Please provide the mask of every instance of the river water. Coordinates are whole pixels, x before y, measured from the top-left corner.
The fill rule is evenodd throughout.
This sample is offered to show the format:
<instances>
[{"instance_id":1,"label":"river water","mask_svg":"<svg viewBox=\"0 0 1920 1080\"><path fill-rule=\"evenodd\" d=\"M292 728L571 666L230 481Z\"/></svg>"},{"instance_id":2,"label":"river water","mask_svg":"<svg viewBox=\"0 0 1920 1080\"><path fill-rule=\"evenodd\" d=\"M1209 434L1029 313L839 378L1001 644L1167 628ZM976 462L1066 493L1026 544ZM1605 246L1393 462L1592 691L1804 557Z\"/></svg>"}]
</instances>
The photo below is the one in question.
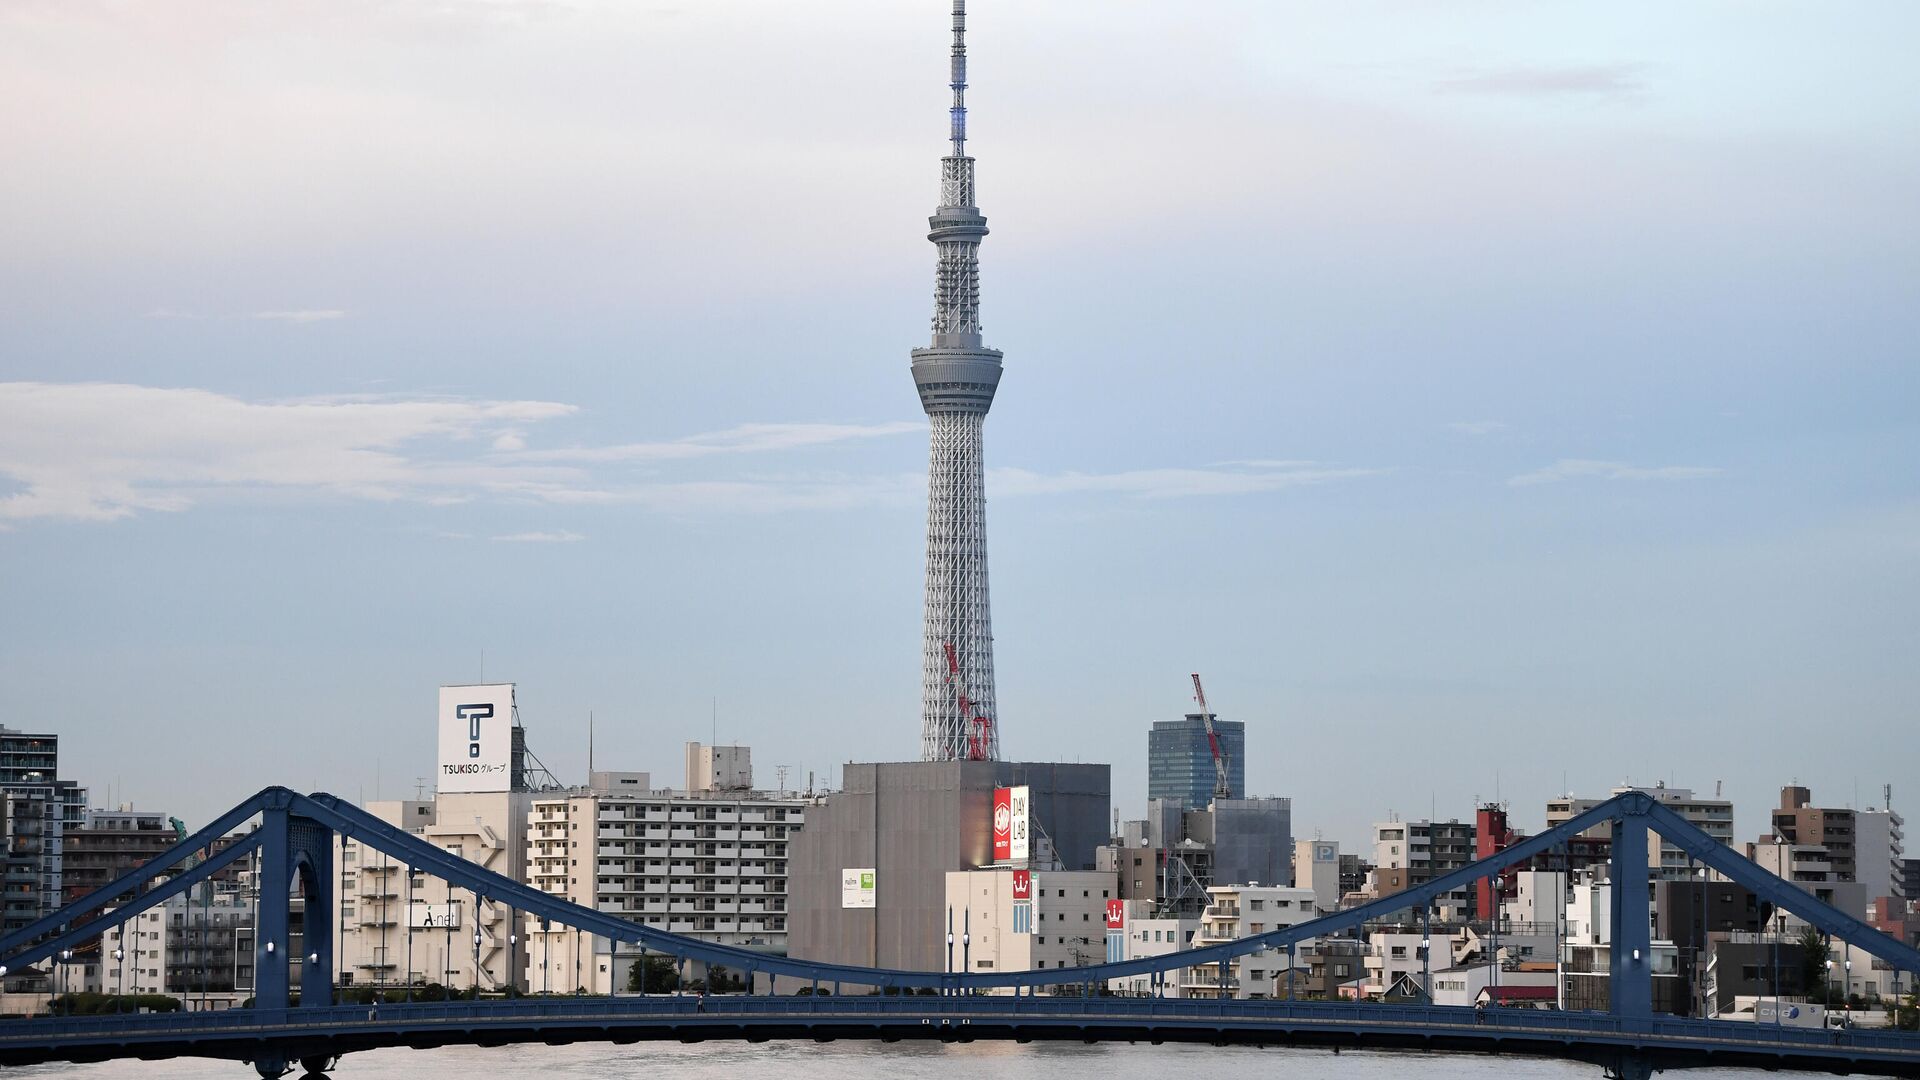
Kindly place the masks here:
<instances>
[{"instance_id":1,"label":"river water","mask_svg":"<svg viewBox=\"0 0 1920 1080\"><path fill-rule=\"evenodd\" d=\"M543 1080L660 1080L661 1076L690 1080L980 1080L1175 1080L1248 1075L1301 1080L1396 1080L1417 1075L1421 1080L1601 1080L1599 1068L1572 1062L1463 1054L1429 1054L1217 1047L1191 1045L939 1043L783 1042L756 1044L714 1042L701 1044L658 1043L618 1047L609 1044L539 1045L500 1048L452 1047L430 1050L389 1049L349 1054L330 1075L337 1080L483 1080L494 1077L539 1077ZM172 1061L33 1066L6 1070L6 1078L81 1080L251 1080L254 1070L240 1063L178 1058ZM1733 1070L1698 1070L1685 1073L1685 1080L1778 1080L1777 1075Z\"/></svg>"}]
</instances>

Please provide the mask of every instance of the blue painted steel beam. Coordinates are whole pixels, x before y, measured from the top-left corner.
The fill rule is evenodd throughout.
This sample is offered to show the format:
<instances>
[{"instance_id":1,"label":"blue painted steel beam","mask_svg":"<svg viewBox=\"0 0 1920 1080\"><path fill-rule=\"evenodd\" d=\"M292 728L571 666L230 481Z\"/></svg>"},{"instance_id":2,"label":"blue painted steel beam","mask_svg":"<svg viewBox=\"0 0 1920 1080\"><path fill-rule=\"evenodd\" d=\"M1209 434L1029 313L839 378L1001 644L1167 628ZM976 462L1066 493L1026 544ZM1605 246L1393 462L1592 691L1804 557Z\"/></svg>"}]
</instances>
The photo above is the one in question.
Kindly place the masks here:
<instances>
[{"instance_id":1,"label":"blue painted steel beam","mask_svg":"<svg viewBox=\"0 0 1920 1080\"><path fill-rule=\"evenodd\" d=\"M235 831L257 814L271 793L293 794L285 788L270 788L250 798L141 866L129 871L105 886L70 902L53 912L18 930L0 937L0 957L10 956L48 934L74 924L80 917L114 902L119 898L168 873L180 861Z\"/></svg>"},{"instance_id":2,"label":"blue painted steel beam","mask_svg":"<svg viewBox=\"0 0 1920 1080\"><path fill-rule=\"evenodd\" d=\"M22 947L0 958L0 964L16 972L65 949L97 940L108 929L126 921L207 879L239 859L251 854L260 843L258 835L247 837L188 870L104 914Z\"/></svg>"},{"instance_id":3,"label":"blue painted steel beam","mask_svg":"<svg viewBox=\"0 0 1920 1080\"><path fill-rule=\"evenodd\" d=\"M665 954L733 967L744 972L789 975L803 980L901 989L928 987L959 990L1068 984L1098 984L1114 978L1213 964L1259 951L1292 947L1307 939L1345 931L1398 912L1425 908L1437 897L1535 858L1590 828L1631 816L1642 819L1703 863L1752 888L1775 904L1905 970L1920 972L1920 950L1914 950L1831 908L1731 851L1643 793L1625 793L1538 836L1528 838L1495 855L1393 896L1282 930L1162 956L1080 968L983 974L888 970L790 959L682 937L569 903L450 854L331 795L300 796L284 788L268 788L219 820L236 824L259 812L274 811L323 826L477 894L507 901L525 913ZM136 873L40 923L56 928L72 917L66 912L97 906L142 877ZM293 837L277 827L261 850L280 849L285 873L262 874L266 883L290 883ZM213 839L211 826L158 859L170 862ZM263 917L261 941L272 940L284 952L283 927L271 939ZM33 958L42 958L61 945L34 947ZM1631 875L1622 870L1614 875L1624 883ZM31 927L0 942L21 938ZM123 919L117 911L107 924Z\"/></svg>"},{"instance_id":4,"label":"blue painted steel beam","mask_svg":"<svg viewBox=\"0 0 1920 1080\"><path fill-rule=\"evenodd\" d=\"M1671 809L1651 800L1646 814L1652 828L1697 861L1755 892L1756 896L1794 914L1826 933L1841 938L1853 947L1881 959L1900 970L1920 975L1920 951L1877 929L1862 920L1823 903L1806 890L1770 872L1692 825Z\"/></svg>"},{"instance_id":5,"label":"blue painted steel beam","mask_svg":"<svg viewBox=\"0 0 1920 1080\"><path fill-rule=\"evenodd\" d=\"M1612 1012L1624 1018L1644 1019L1653 1016L1652 1001L1651 915L1648 850L1649 826L1643 807L1635 802L1612 823L1611 868L1611 918L1609 950L1609 987Z\"/></svg>"}]
</instances>

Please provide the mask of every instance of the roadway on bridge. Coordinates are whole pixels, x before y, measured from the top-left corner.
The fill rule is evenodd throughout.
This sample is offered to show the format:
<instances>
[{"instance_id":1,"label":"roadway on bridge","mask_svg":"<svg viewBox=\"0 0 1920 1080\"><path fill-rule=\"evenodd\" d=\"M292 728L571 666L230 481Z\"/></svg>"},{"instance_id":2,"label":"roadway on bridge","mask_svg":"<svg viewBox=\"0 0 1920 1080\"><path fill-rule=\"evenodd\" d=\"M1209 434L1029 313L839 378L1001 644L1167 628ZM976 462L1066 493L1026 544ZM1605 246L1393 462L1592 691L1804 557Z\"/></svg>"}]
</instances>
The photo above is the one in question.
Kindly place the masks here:
<instances>
[{"instance_id":1,"label":"roadway on bridge","mask_svg":"<svg viewBox=\"0 0 1920 1080\"><path fill-rule=\"evenodd\" d=\"M666 1040L1038 1040L1184 1042L1392 1050L1484 1052L1576 1058L1619 1069L1623 1061L1659 1069L1704 1066L1792 1069L1920 1077L1920 1035L1868 1030L1833 1032L1739 1022L1660 1018L1638 1021L1597 1013L1386 1005L1373 1003L976 996L783 997L743 995L714 997L527 998L511 1000L33 1019L0 1025L0 1064L194 1056L240 1061L321 1059L374 1048Z\"/></svg>"}]
</instances>

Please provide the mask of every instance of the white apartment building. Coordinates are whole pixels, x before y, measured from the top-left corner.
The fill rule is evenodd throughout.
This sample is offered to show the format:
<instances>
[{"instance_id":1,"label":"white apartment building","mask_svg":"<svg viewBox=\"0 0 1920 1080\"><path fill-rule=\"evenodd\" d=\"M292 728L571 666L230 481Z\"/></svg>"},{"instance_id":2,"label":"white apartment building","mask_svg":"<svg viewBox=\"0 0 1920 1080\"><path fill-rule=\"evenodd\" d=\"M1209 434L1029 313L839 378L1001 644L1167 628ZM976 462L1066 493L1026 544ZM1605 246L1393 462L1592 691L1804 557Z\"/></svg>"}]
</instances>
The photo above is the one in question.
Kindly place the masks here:
<instances>
[{"instance_id":1,"label":"white apartment building","mask_svg":"<svg viewBox=\"0 0 1920 1080\"><path fill-rule=\"evenodd\" d=\"M56 965L53 993L93 990L109 994L161 994L178 997L189 1010L229 1008L253 992L255 907L248 893L233 889L209 891L203 886L170 899L103 933L99 965L84 972L92 977L81 986L82 969L76 964L69 973L64 965ZM298 970L290 976L298 983Z\"/></svg>"},{"instance_id":2,"label":"white apartment building","mask_svg":"<svg viewBox=\"0 0 1920 1080\"><path fill-rule=\"evenodd\" d=\"M1662 781L1653 786L1622 786L1611 789L1608 799L1634 790L1647 794L1724 845L1734 846L1733 804L1729 800L1696 796L1691 789L1669 787ZM1684 880L1698 874L1698 868L1678 846L1664 840L1654 844L1651 837L1648 852L1649 865L1656 879ZM1549 830L1607 801L1603 799L1577 797L1570 794L1548 800L1546 807L1546 822ZM1610 835L1610 826L1602 825L1588 831L1585 835L1601 839Z\"/></svg>"},{"instance_id":3,"label":"white apartment building","mask_svg":"<svg viewBox=\"0 0 1920 1080\"><path fill-rule=\"evenodd\" d=\"M1429 990L1422 978L1429 971L1422 952L1429 940L1417 929L1376 930L1368 935L1368 951L1363 961L1367 980L1365 991L1368 996L1375 997L1387 994L1404 981L1423 990ZM1444 955L1447 946L1442 937L1438 955Z\"/></svg>"},{"instance_id":4,"label":"white apartment building","mask_svg":"<svg viewBox=\"0 0 1920 1080\"><path fill-rule=\"evenodd\" d=\"M1121 959L1131 960L1164 956L1193 947L1201 922L1199 918L1158 918L1151 916L1151 903L1130 900L1125 907ZM1156 987L1152 976L1140 975L1111 980L1108 987L1113 993L1133 996L1149 996L1180 997L1180 983L1170 976Z\"/></svg>"},{"instance_id":5,"label":"white apartment building","mask_svg":"<svg viewBox=\"0 0 1920 1080\"><path fill-rule=\"evenodd\" d=\"M1116 875L1106 871L1031 871L1005 866L946 872L945 895L954 933L953 969L979 973L1087 967L1108 961L1109 904L1119 904Z\"/></svg>"},{"instance_id":6,"label":"white apartment building","mask_svg":"<svg viewBox=\"0 0 1920 1080\"><path fill-rule=\"evenodd\" d=\"M572 790L531 796L525 823L525 857L530 885L571 902L662 930L775 954L786 953L788 845L804 821L805 799L750 791L617 793ZM531 918L524 929L530 991L611 993L623 991L639 950L560 925L544 926Z\"/></svg>"},{"instance_id":7,"label":"white apartment building","mask_svg":"<svg viewBox=\"0 0 1920 1080\"><path fill-rule=\"evenodd\" d=\"M1294 926L1317 918L1316 898L1312 890L1254 884L1209 887L1209 901L1191 944L1195 949ZM1226 986L1222 988L1220 964L1180 969L1176 976L1181 998L1218 998L1223 995L1238 999L1274 997L1289 968L1286 949L1265 949L1229 960L1226 972ZM1313 945L1311 939L1298 944L1292 968L1303 974L1308 967L1299 954Z\"/></svg>"},{"instance_id":8,"label":"white apartment building","mask_svg":"<svg viewBox=\"0 0 1920 1080\"><path fill-rule=\"evenodd\" d=\"M1904 853L1904 820L1896 811L1869 808L1855 815L1855 878L1862 886L1868 901L1882 897L1905 897L1902 888Z\"/></svg>"},{"instance_id":9,"label":"white apartment building","mask_svg":"<svg viewBox=\"0 0 1920 1080\"><path fill-rule=\"evenodd\" d=\"M354 840L335 837L335 854L341 886L339 977L343 985L395 986L437 984L463 989L478 984L482 990L526 989L526 942L520 937L511 905L470 893ZM456 856L517 881L525 881L527 809L532 796L523 792L439 793L434 800L373 801L363 808L383 821L402 828Z\"/></svg>"},{"instance_id":10,"label":"white apartment building","mask_svg":"<svg viewBox=\"0 0 1920 1080\"><path fill-rule=\"evenodd\" d=\"M714 791L747 791L753 788L753 777L750 747L739 745L713 746L689 741L685 747L686 765L686 789L691 792Z\"/></svg>"}]
</instances>

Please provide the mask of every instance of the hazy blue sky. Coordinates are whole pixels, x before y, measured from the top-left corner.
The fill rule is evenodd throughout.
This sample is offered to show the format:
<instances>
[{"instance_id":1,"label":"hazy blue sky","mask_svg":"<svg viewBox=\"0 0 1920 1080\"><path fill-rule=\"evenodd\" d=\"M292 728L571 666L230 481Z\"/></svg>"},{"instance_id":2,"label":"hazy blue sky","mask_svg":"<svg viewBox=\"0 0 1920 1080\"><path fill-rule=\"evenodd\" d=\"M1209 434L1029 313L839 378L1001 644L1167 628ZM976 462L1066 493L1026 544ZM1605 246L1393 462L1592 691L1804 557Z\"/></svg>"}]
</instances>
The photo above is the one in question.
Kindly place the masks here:
<instances>
[{"instance_id":1,"label":"hazy blue sky","mask_svg":"<svg viewBox=\"0 0 1920 1080\"><path fill-rule=\"evenodd\" d=\"M1249 785L1295 798L1297 828L1357 841L1387 811L1461 817L1498 792L1534 827L1549 794L1664 778L1738 798L1743 839L1790 778L1824 801L1920 805L1920 423L1920 7L1910 3L1152 2L975 1L973 145L993 234L983 250L986 333L1008 368L987 432L1000 722L1012 757L1111 761L1120 808L1138 812L1149 722L1178 714L1197 669L1222 715L1249 721ZM267 782L394 798L431 771L436 684L487 677L516 680L533 747L563 779L583 776L588 710L598 715L598 761L679 782L683 739L748 740L763 778L917 754L925 430L906 365L929 331L933 251L924 238L944 135L945 0L665 3L366 0L169 4L11 0L0 12L0 723L62 732L69 771L96 791L200 820Z\"/></svg>"}]
</instances>

